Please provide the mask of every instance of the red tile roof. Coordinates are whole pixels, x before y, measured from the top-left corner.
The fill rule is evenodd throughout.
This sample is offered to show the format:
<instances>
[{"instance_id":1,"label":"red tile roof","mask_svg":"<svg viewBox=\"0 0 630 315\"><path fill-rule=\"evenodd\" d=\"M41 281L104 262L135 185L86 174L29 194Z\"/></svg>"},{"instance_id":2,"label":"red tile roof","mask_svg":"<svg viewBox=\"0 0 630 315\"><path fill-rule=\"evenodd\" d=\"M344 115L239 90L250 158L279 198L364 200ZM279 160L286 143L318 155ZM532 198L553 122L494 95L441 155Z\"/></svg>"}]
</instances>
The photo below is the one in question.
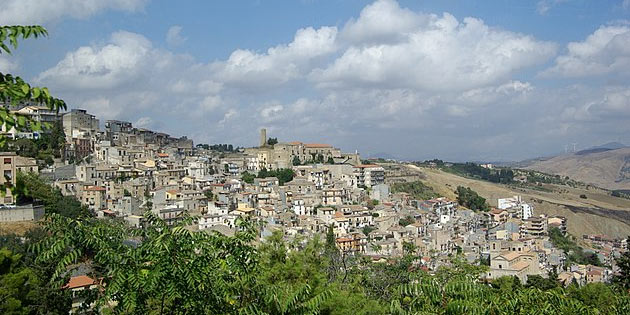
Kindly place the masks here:
<instances>
[{"instance_id":1,"label":"red tile roof","mask_svg":"<svg viewBox=\"0 0 630 315\"><path fill-rule=\"evenodd\" d=\"M91 286L91 285L96 284L96 281L89 277L85 275L81 275L81 276L72 277L67 284L62 287L63 288L68 288L72 289Z\"/></svg>"},{"instance_id":2,"label":"red tile roof","mask_svg":"<svg viewBox=\"0 0 630 315\"><path fill-rule=\"evenodd\" d=\"M309 143L305 144L306 147L315 148L328 148L332 147L332 146L328 144L314 143Z\"/></svg>"}]
</instances>

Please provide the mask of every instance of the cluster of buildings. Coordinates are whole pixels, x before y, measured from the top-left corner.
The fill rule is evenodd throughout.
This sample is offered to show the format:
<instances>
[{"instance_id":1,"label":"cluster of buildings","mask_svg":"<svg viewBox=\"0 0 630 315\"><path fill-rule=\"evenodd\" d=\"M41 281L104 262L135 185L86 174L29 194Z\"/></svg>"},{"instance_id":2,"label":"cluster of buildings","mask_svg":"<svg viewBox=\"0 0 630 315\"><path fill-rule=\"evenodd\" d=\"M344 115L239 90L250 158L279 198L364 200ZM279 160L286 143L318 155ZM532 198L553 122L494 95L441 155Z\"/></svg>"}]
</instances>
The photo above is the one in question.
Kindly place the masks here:
<instances>
[{"instance_id":1,"label":"cluster of buildings","mask_svg":"<svg viewBox=\"0 0 630 315\"><path fill-rule=\"evenodd\" d=\"M548 229L556 227L566 234L566 218L535 215L533 207L518 196L498 199L498 206L487 212L474 212L445 197L418 201L406 193L391 193L389 188L388 169L380 165L362 162L358 153L346 153L330 145L318 143L288 142L268 144L265 129L261 131L259 146L228 152L218 152L195 146L191 140L132 126L128 121L106 120L104 130L100 128L98 119L84 110L76 109L60 116L66 138L66 159L74 161L41 171L42 176L48 176L63 195L75 197L98 216L120 218L132 226L142 228L147 210L173 225L186 213L199 217L192 229L202 231L215 231L228 235L235 233L238 217L246 217L265 222L259 236L263 238L280 229L287 238L298 235L308 237L325 233L332 227L338 247L348 255L361 254L377 261L403 255L410 251L420 257L418 263L429 271L450 263L450 255L462 254L470 263L482 262L490 266L486 277L515 276L525 282L530 275L546 275L552 270L567 270L561 274L564 280L591 282L607 280L614 268L614 258L628 245L599 238L592 242L609 242L600 245L608 268L589 266L565 266L565 253L554 247L548 236ZM37 164L10 153L3 153L2 170L9 181L18 169L38 172ZM281 169L291 169L295 175L289 180L273 177L259 177L245 181L244 173L255 175ZM397 182L402 179L395 167L392 175ZM5 205L14 202L9 194L5 199Z\"/></svg>"}]
</instances>

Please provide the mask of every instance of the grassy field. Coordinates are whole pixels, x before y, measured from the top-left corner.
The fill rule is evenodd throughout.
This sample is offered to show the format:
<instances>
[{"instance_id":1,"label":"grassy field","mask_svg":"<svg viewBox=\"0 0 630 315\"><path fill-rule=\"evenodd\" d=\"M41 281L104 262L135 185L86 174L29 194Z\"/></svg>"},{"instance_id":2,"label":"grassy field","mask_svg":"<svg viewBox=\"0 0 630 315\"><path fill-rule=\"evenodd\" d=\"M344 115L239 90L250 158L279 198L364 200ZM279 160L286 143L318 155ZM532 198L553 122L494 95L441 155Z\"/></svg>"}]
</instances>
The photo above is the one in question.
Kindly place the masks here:
<instances>
[{"instance_id":1,"label":"grassy field","mask_svg":"<svg viewBox=\"0 0 630 315\"><path fill-rule=\"evenodd\" d=\"M610 196L607 191L595 188L572 188L567 186L551 185L543 185L544 190L525 188L492 183L484 181L462 177L436 169L418 167L414 165L406 165L410 171L422 173L426 179L422 181L432 187L439 194L453 199L457 196L453 193L457 186L469 187L477 192L486 199L491 206L497 206L497 199L517 195L521 195L524 199L534 205L535 214L559 215L568 218L568 231L572 234L578 236L585 234L606 234L613 237L625 237L630 235L630 200L622 198ZM587 196L587 199L579 198L582 194Z\"/></svg>"}]
</instances>

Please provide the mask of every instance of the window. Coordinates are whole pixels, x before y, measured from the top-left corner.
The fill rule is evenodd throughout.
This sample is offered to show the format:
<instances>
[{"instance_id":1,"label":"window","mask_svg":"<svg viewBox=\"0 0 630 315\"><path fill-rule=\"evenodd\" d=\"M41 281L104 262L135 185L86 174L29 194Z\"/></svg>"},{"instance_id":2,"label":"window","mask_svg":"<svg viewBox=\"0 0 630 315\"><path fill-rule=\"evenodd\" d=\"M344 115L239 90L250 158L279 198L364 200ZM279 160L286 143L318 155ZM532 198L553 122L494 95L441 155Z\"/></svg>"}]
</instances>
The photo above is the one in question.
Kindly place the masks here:
<instances>
[{"instance_id":1,"label":"window","mask_svg":"<svg viewBox=\"0 0 630 315\"><path fill-rule=\"evenodd\" d=\"M11 164L11 160L13 159L9 158L4 158L4 164Z\"/></svg>"},{"instance_id":2,"label":"window","mask_svg":"<svg viewBox=\"0 0 630 315\"><path fill-rule=\"evenodd\" d=\"M5 170L4 173L4 178L8 179L9 181L12 180L12 174L11 170Z\"/></svg>"}]
</instances>

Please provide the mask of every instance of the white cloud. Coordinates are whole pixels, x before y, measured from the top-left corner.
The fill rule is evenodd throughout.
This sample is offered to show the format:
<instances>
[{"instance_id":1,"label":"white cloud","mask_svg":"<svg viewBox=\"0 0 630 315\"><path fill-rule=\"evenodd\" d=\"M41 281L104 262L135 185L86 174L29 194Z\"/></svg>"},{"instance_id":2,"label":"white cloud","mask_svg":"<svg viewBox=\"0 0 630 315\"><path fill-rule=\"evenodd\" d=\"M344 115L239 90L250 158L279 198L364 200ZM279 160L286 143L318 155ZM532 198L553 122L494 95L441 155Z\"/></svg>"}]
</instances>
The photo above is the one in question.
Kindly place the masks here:
<instances>
[{"instance_id":1,"label":"white cloud","mask_svg":"<svg viewBox=\"0 0 630 315\"><path fill-rule=\"evenodd\" d=\"M427 15L416 13L408 9L401 8L395 0L381 0L373 3L367 6L362 10L358 19L352 19L346 23L340 35L342 40L357 44L375 42L381 43L386 42L394 42L405 39L408 34L429 23L429 16Z\"/></svg>"},{"instance_id":2,"label":"white cloud","mask_svg":"<svg viewBox=\"0 0 630 315\"><path fill-rule=\"evenodd\" d=\"M538 2L536 7L537 11L540 15L546 15L552 7L556 6L560 4L569 1L567 0L542 0Z\"/></svg>"},{"instance_id":3,"label":"white cloud","mask_svg":"<svg viewBox=\"0 0 630 315\"><path fill-rule=\"evenodd\" d=\"M627 73L630 69L630 27L626 25L614 25L610 26L603 26L590 35L583 42L572 42L567 45L567 53L556 58L554 66L541 73L544 77L580 77L593 76L614 73Z\"/></svg>"},{"instance_id":4,"label":"white cloud","mask_svg":"<svg viewBox=\"0 0 630 315\"><path fill-rule=\"evenodd\" d=\"M463 90L493 84L508 77L517 71L531 66L543 63L555 54L555 44L539 41L530 36L489 27L481 20L473 18L465 18L461 23L453 16L447 13L442 16L413 14L404 10L383 11L384 21L397 20L391 14L397 12L410 21L415 17L417 23L407 22L403 25L415 25L407 30L405 38L394 43L373 41L365 45L350 47L327 68L314 70L311 75L311 79L319 83L319 87L334 87L371 86L442 91ZM361 29L369 29L368 25L374 28L379 28L379 11L373 11L367 20L362 20L364 15L350 25L362 25ZM375 5L393 6L391 1L379 1Z\"/></svg>"},{"instance_id":5,"label":"white cloud","mask_svg":"<svg viewBox=\"0 0 630 315\"><path fill-rule=\"evenodd\" d=\"M173 46L178 46L184 43L187 39L181 35L182 27L178 25L174 25L169 28L166 34L166 41L168 45Z\"/></svg>"},{"instance_id":6,"label":"white cloud","mask_svg":"<svg viewBox=\"0 0 630 315\"><path fill-rule=\"evenodd\" d=\"M287 45L279 45L268 49L266 53L258 53L248 50L238 49L231 54L228 60L213 64L213 69L217 78L222 80L227 84L235 86L254 88L276 86L301 77L309 71L312 64L317 58L335 52L335 40L337 32L336 27L324 27L317 29L309 27L297 31L293 41Z\"/></svg>"},{"instance_id":7,"label":"white cloud","mask_svg":"<svg viewBox=\"0 0 630 315\"><path fill-rule=\"evenodd\" d=\"M260 117L261 117L263 121L268 122L278 120L282 118L282 111L284 110L284 106L282 105L277 104L275 105L270 105L263 107L260 111Z\"/></svg>"},{"instance_id":8,"label":"white cloud","mask_svg":"<svg viewBox=\"0 0 630 315\"><path fill-rule=\"evenodd\" d=\"M5 73L9 73L14 71L19 68L19 67L18 63L14 60L11 59L5 55L0 55L0 72Z\"/></svg>"},{"instance_id":9,"label":"white cloud","mask_svg":"<svg viewBox=\"0 0 630 315\"><path fill-rule=\"evenodd\" d=\"M59 85L67 88L100 89L111 88L118 85L124 84L138 75L141 63L148 62L148 56L151 52L152 45L144 36L128 32L120 31L113 34L108 44L103 46L85 46L67 54L56 66L43 72L38 76L37 81L49 81L53 80Z\"/></svg>"},{"instance_id":10,"label":"white cloud","mask_svg":"<svg viewBox=\"0 0 630 315\"><path fill-rule=\"evenodd\" d=\"M219 125L224 125L230 120L238 116L238 111L234 109L229 109L224 115L222 120L219 121Z\"/></svg>"},{"instance_id":11,"label":"white cloud","mask_svg":"<svg viewBox=\"0 0 630 315\"><path fill-rule=\"evenodd\" d=\"M188 135L203 143L232 143L236 145L254 145L257 141L257 129L264 127L282 141L296 140L331 143L344 149L377 152L388 151L406 157L485 159L490 152L505 151L504 158L528 157L569 135L583 136L607 134L606 127L602 123L607 115L617 115L613 128L626 122L627 89L617 88L603 91L601 87L549 88L525 79L528 68L548 61L555 53L555 45L530 36L493 27L476 18L457 19L449 14L435 15L411 11L390 0L376 2L368 6L354 19L347 22L338 32L336 27L306 28L298 30L292 40L262 50L236 49L228 58L205 64L186 54L177 54L153 44L142 35L119 31L104 41L74 49L55 65L38 76L38 82L49 87L54 94L66 100L71 107L83 107L103 119L121 119L176 135ZM587 56L588 48L573 50Z\"/></svg>"},{"instance_id":12,"label":"white cloud","mask_svg":"<svg viewBox=\"0 0 630 315\"><path fill-rule=\"evenodd\" d=\"M133 126L139 128L146 128L150 127L153 123L153 119L145 116L146 117L141 117L133 123Z\"/></svg>"},{"instance_id":13,"label":"white cloud","mask_svg":"<svg viewBox=\"0 0 630 315\"><path fill-rule=\"evenodd\" d=\"M217 95L209 95L204 98L201 102L201 108L206 111L211 111L217 108L221 105L222 101L221 97Z\"/></svg>"},{"instance_id":14,"label":"white cloud","mask_svg":"<svg viewBox=\"0 0 630 315\"><path fill-rule=\"evenodd\" d=\"M122 107L117 106L111 102L111 100L105 97L97 97L85 100L79 104L81 108L85 109L91 113L95 115L100 119L111 119L117 117L122 111Z\"/></svg>"},{"instance_id":15,"label":"white cloud","mask_svg":"<svg viewBox=\"0 0 630 315\"><path fill-rule=\"evenodd\" d=\"M589 114L606 120L615 119L621 119L630 120L630 87L626 87L624 88L611 88L604 94L601 100L590 104L587 107Z\"/></svg>"},{"instance_id":16,"label":"white cloud","mask_svg":"<svg viewBox=\"0 0 630 315\"><path fill-rule=\"evenodd\" d=\"M114 10L130 12L135 12L143 9L148 0L47 0L43 1L39 0L3 0L0 4L0 20L5 25L24 25L43 24L56 21L65 17L84 19L94 15L101 11L110 10Z\"/></svg>"}]
</instances>

